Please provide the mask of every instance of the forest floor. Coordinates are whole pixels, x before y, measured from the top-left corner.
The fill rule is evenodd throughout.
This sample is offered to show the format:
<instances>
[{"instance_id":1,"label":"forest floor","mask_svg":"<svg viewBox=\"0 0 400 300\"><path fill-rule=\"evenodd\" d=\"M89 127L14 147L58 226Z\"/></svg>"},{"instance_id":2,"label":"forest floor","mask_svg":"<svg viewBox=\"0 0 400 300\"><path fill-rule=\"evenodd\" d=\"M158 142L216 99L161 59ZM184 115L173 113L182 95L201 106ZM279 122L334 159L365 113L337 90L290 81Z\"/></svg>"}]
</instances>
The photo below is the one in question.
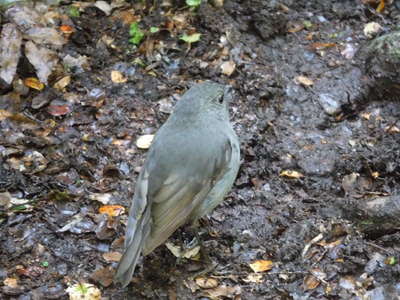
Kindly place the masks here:
<instances>
[{"instance_id":1,"label":"forest floor","mask_svg":"<svg viewBox=\"0 0 400 300\"><path fill-rule=\"evenodd\" d=\"M380 87L365 76L365 63L356 53L375 36L391 31L400 20L400 11L395 4L378 7L380 1L309 1L225 0L222 8L205 3L192 10L182 3L156 2L72 2L50 7L37 2L35 9L3 10L1 19L4 39L6 24L15 24L24 34L12 55L19 58L13 84L0 83L0 299L68 299L67 286L88 281L101 290L102 299L379 299L400 299L400 227L398 221L389 220L391 213L370 206L378 201L400 204L400 130L396 124L400 116L400 103L395 94L379 92ZM204 257L177 258L163 245L141 260L129 287L121 288L111 283L114 269L120 256L124 228L136 178L147 152L136 143L139 137L155 133L168 116L180 95L192 84L204 79L232 85L236 93L231 109L232 122L241 142L242 162L238 177L228 197L201 225L202 245L216 265L209 273L193 278L193 274L205 268ZM176 249L192 237L181 227L170 240L170 248ZM28 31L39 28L56 28L56 35L43 37ZM139 31L145 34L139 46L132 44ZM184 34L193 39L191 44L179 38ZM137 22L139 30L129 24Z\"/></svg>"}]
</instances>

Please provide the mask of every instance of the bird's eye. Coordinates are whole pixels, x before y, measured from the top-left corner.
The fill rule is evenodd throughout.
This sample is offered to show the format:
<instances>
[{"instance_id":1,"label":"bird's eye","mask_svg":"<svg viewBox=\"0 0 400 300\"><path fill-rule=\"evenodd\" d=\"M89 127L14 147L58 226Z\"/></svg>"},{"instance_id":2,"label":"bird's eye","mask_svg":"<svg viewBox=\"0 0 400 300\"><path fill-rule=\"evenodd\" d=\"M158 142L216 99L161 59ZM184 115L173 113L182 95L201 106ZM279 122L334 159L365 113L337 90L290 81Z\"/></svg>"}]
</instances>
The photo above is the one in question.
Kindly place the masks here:
<instances>
[{"instance_id":1,"label":"bird's eye","mask_svg":"<svg viewBox=\"0 0 400 300\"><path fill-rule=\"evenodd\" d=\"M224 95L221 95L218 100L218 101L221 105L224 101Z\"/></svg>"}]
</instances>

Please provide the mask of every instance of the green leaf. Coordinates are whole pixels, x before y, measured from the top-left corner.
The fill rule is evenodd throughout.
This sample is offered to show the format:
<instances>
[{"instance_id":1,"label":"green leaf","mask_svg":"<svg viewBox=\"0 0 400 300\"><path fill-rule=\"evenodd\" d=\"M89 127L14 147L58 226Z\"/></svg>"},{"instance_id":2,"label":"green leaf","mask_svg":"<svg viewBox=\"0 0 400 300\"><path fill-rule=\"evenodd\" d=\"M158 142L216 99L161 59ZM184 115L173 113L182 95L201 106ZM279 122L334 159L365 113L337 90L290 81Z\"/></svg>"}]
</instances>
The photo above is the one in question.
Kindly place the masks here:
<instances>
[{"instance_id":1,"label":"green leaf","mask_svg":"<svg viewBox=\"0 0 400 300\"><path fill-rule=\"evenodd\" d=\"M144 33L139 27L138 23L137 22L130 24L129 34L131 38L130 37L129 42L133 44L138 45L140 44L144 37Z\"/></svg>"},{"instance_id":2,"label":"green leaf","mask_svg":"<svg viewBox=\"0 0 400 300\"><path fill-rule=\"evenodd\" d=\"M137 57L137 59L136 57L133 61L133 63L142 67L146 67L146 65L141 59Z\"/></svg>"},{"instance_id":3,"label":"green leaf","mask_svg":"<svg viewBox=\"0 0 400 300\"><path fill-rule=\"evenodd\" d=\"M17 205L13 207L10 209L13 211L22 211L27 209L26 205Z\"/></svg>"},{"instance_id":4,"label":"green leaf","mask_svg":"<svg viewBox=\"0 0 400 300\"><path fill-rule=\"evenodd\" d=\"M201 4L201 0L186 0L186 4L190 7L197 7Z\"/></svg>"},{"instance_id":5,"label":"green leaf","mask_svg":"<svg viewBox=\"0 0 400 300\"><path fill-rule=\"evenodd\" d=\"M196 42L200 40L201 34L199 33L195 33L190 35L185 34L180 37L181 40L185 41L185 42L190 44Z\"/></svg>"},{"instance_id":6,"label":"green leaf","mask_svg":"<svg viewBox=\"0 0 400 300\"><path fill-rule=\"evenodd\" d=\"M157 27L150 27L150 31L151 33L155 33L159 31L159 28Z\"/></svg>"},{"instance_id":7,"label":"green leaf","mask_svg":"<svg viewBox=\"0 0 400 300\"><path fill-rule=\"evenodd\" d=\"M398 261L396 257L392 256L388 257L385 261L385 263L389 265L393 265L397 264Z\"/></svg>"},{"instance_id":8,"label":"green leaf","mask_svg":"<svg viewBox=\"0 0 400 300\"><path fill-rule=\"evenodd\" d=\"M49 266L49 262L47 261L43 261L42 263L41 261L41 266L44 267L48 267Z\"/></svg>"},{"instance_id":9,"label":"green leaf","mask_svg":"<svg viewBox=\"0 0 400 300\"><path fill-rule=\"evenodd\" d=\"M84 285L86 284L78 284L76 287L76 291L84 295L88 293L89 289Z\"/></svg>"},{"instance_id":10,"label":"green leaf","mask_svg":"<svg viewBox=\"0 0 400 300\"><path fill-rule=\"evenodd\" d=\"M306 20L305 21L304 19L303 24L306 29L310 29L313 25L310 21Z\"/></svg>"},{"instance_id":11,"label":"green leaf","mask_svg":"<svg viewBox=\"0 0 400 300\"><path fill-rule=\"evenodd\" d=\"M72 17L78 17L80 16L80 12L78 8L74 6L69 6L68 13L69 16Z\"/></svg>"}]
</instances>

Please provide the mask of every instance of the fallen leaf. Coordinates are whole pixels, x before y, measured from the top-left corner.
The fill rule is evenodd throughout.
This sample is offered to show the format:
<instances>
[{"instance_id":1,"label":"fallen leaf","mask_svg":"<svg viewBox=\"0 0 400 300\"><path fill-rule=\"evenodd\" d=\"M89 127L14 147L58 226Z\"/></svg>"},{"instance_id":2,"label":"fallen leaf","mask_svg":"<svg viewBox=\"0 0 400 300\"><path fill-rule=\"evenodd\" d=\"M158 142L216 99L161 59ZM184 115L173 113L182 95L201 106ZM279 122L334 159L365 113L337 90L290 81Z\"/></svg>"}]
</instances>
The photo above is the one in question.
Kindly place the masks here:
<instances>
[{"instance_id":1,"label":"fallen leaf","mask_svg":"<svg viewBox=\"0 0 400 300\"><path fill-rule=\"evenodd\" d=\"M36 78L34 77L27 77L29 78L25 78L23 82L24 82L24 85L30 88L40 91L44 89L45 85Z\"/></svg>"},{"instance_id":2,"label":"fallen leaf","mask_svg":"<svg viewBox=\"0 0 400 300\"><path fill-rule=\"evenodd\" d=\"M341 244L343 240L344 239L340 239L336 240L332 242L326 242L325 240L321 240L323 241L317 243L317 245L328 248L333 248Z\"/></svg>"},{"instance_id":3,"label":"fallen leaf","mask_svg":"<svg viewBox=\"0 0 400 300\"><path fill-rule=\"evenodd\" d=\"M139 137L136 142L136 146L140 149L148 149L150 146L154 138L154 135L143 135Z\"/></svg>"},{"instance_id":4,"label":"fallen leaf","mask_svg":"<svg viewBox=\"0 0 400 300\"><path fill-rule=\"evenodd\" d=\"M196 277L195 280L196 284L201 288L205 289L216 288L218 285L219 284L217 280L213 278L200 277Z\"/></svg>"},{"instance_id":5,"label":"fallen leaf","mask_svg":"<svg viewBox=\"0 0 400 300\"><path fill-rule=\"evenodd\" d=\"M63 32L63 33L68 35L73 33L74 32L74 28L72 26L68 25L61 25L60 27L60 31Z\"/></svg>"},{"instance_id":6,"label":"fallen leaf","mask_svg":"<svg viewBox=\"0 0 400 300\"><path fill-rule=\"evenodd\" d=\"M311 275L307 275L304 279L303 285L304 283L304 289L306 290L310 290L314 289L319 286L320 282L317 278Z\"/></svg>"},{"instance_id":7,"label":"fallen leaf","mask_svg":"<svg viewBox=\"0 0 400 300\"><path fill-rule=\"evenodd\" d=\"M30 266L27 268L26 268L22 266L17 266L16 269L16 273L20 276L25 276L31 278L36 278L43 274L45 271L45 269L41 267L37 266Z\"/></svg>"},{"instance_id":8,"label":"fallen leaf","mask_svg":"<svg viewBox=\"0 0 400 300\"><path fill-rule=\"evenodd\" d=\"M289 33L295 33L300 31L304 29L305 28L304 24L300 23L294 23L287 26L289 27L288 30Z\"/></svg>"},{"instance_id":9,"label":"fallen leaf","mask_svg":"<svg viewBox=\"0 0 400 300\"><path fill-rule=\"evenodd\" d=\"M327 48L335 47L337 45L334 43L328 43L314 42L316 43L312 43L311 46L312 49L319 50Z\"/></svg>"},{"instance_id":10,"label":"fallen leaf","mask_svg":"<svg viewBox=\"0 0 400 300\"><path fill-rule=\"evenodd\" d=\"M181 247L175 245L169 242L166 242L165 245L166 246L168 250L170 250L173 255L178 258L182 257L181 256Z\"/></svg>"},{"instance_id":11,"label":"fallen leaf","mask_svg":"<svg viewBox=\"0 0 400 300\"><path fill-rule=\"evenodd\" d=\"M371 176L376 179L377 178L378 178L380 174L378 173L380 172L373 172L372 171Z\"/></svg>"},{"instance_id":12,"label":"fallen leaf","mask_svg":"<svg viewBox=\"0 0 400 300\"><path fill-rule=\"evenodd\" d=\"M312 86L314 83L311 79L305 76L298 76L295 78L295 82L299 84L302 84L304 86Z\"/></svg>"},{"instance_id":13,"label":"fallen leaf","mask_svg":"<svg viewBox=\"0 0 400 300\"><path fill-rule=\"evenodd\" d=\"M384 10L385 6L385 0L380 0L378 7L376 9L377 12L380 13Z\"/></svg>"},{"instance_id":14,"label":"fallen leaf","mask_svg":"<svg viewBox=\"0 0 400 300\"><path fill-rule=\"evenodd\" d=\"M6 278L3 282L5 286L7 286L13 288L17 288L18 286L18 282L16 278Z\"/></svg>"},{"instance_id":15,"label":"fallen leaf","mask_svg":"<svg viewBox=\"0 0 400 300\"><path fill-rule=\"evenodd\" d=\"M107 287L111 285L113 283L114 269L110 267L104 267L106 268L101 268L94 271L91 275L91 279L101 284L102 286Z\"/></svg>"},{"instance_id":16,"label":"fallen leaf","mask_svg":"<svg viewBox=\"0 0 400 300\"><path fill-rule=\"evenodd\" d=\"M245 282L258 283L262 283L263 281L263 274L259 273L249 273L247 277L242 280Z\"/></svg>"},{"instance_id":17,"label":"fallen leaf","mask_svg":"<svg viewBox=\"0 0 400 300\"><path fill-rule=\"evenodd\" d=\"M212 289L207 289L204 291L207 296L212 298L216 298L223 297L232 298L236 296L241 294L241 289L239 285L233 286L232 286L221 285L217 287Z\"/></svg>"},{"instance_id":18,"label":"fallen leaf","mask_svg":"<svg viewBox=\"0 0 400 300\"><path fill-rule=\"evenodd\" d=\"M231 76L235 70L236 64L232 61L225 61L227 62L223 62L221 66L221 72L226 75L229 76Z\"/></svg>"},{"instance_id":19,"label":"fallen leaf","mask_svg":"<svg viewBox=\"0 0 400 300\"><path fill-rule=\"evenodd\" d=\"M382 30L382 26L379 23L375 22L370 22L366 24L365 25L363 31L364 35L369 38L371 38L375 36L377 34Z\"/></svg>"},{"instance_id":20,"label":"fallen leaf","mask_svg":"<svg viewBox=\"0 0 400 300\"><path fill-rule=\"evenodd\" d=\"M189 44L191 44L199 41L200 40L201 34L199 33L194 33L189 35L185 34L180 37L181 41L182 40Z\"/></svg>"},{"instance_id":21,"label":"fallen leaf","mask_svg":"<svg viewBox=\"0 0 400 300\"><path fill-rule=\"evenodd\" d=\"M164 244L171 252L175 257L179 258L183 258L195 260L199 260L200 246L196 246L192 248L181 250L183 249L179 246L173 244L173 243L168 242Z\"/></svg>"},{"instance_id":22,"label":"fallen leaf","mask_svg":"<svg viewBox=\"0 0 400 300\"><path fill-rule=\"evenodd\" d=\"M361 117L367 120L369 120L371 116L371 113L369 112L367 113L361 113Z\"/></svg>"},{"instance_id":23,"label":"fallen leaf","mask_svg":"<svg viewBox=\"0 0 400 300\"><path fill-rule=\"evenodd\" d=\"M69 105L68 104L54 103L54 105L52 101L52 103L47 109L49 113L53 116L62 116L67 114L71 112L71 109Z\"/></svg>"},{"instance_id":24,"label":"fallen leaf","mask_svg":"<svg viewBox=\"0 0 400 300\"><path fill-rule=\"evenodd\" d=\"M109 16L112 10L112 8L110 4L109 4L105 1L99 0L94 3L94 6L101 10L102 11L107 15L105 16Z\"/></svg>"},{"instance_id":25,"label":"fallen leaf","mask_svg":"<svg viewBox=\"0 0 400 300\"><path fill-rule=\"evenodd\" d=\"M123 255L119 252L113 251L115 252L107 252L103 254L103 258L108 262L119 262L122 256Z\"/></svg>"},{"instance_id":26,"label":"fallen leaf","mask_svg":"<svg viewBox=\"0 0 400 300\"><path fill-rule=\"evenodd\" d=\"M396 126L394 125L389 126L385 127L385 132L390 133L400 133L400 129Z\"/></svg>"},{"instance_id":27,"label":"fallen leaf","mask_svg":"<svg viewBox=\"0 0 400 300\"><path fill-rule=\"evenodd\" d=\"M395 257L395 256L391 256L387 258L386 258L384 262L385 264L393 266L394 265L398 263L398 258Z\"/></svg>"},{"instance_id":28,"label":"fallen leaf","mask_svg":"<svg viewBox=\"0 0 400 300\"><path fill-rule=\"evenodd\" d=\"M252 263L249 264L249 266L253 271L254 272L263 272L271 270L273 267L273 262L269 260L257 260Z\"/></svg>"},{"instance_id":29,"label":"fallen leaf","mask_svg":"<svg viewBox=\"0 0 400 300\"><path fill-rule=\"evenodd\" d=\"M305 176L301 173L297 171L291 170L285 170L280 173L280 176L294 179L298 179L303 177Z\"/></svg>"},{"instance_id":30,"label":"fallen leaf","mask_svg":"<svg viewBox=\"0 0 400 300\"><path fill-rule=\"evenodd\" d=\"M55 83L53 87L58 90L62 91L66 88L65 87L69 85L71 81L71 75L70 77L69 75L62 78Z\"/></svg>"},{"instance_id":31,"label":"fallen leaf","mask_svg":"<svg viewBox=\"0 0 400 300\"><path fill-rule=\"evenodd\" d=\"M69 296L69 300L100 300L101 298L101 292L95 285L87 283L79 283L71 286L66 289L66 293L67 292Z\"/></svg>"},{"instance_id":32,"label":"fallen leaf","mask_svg":"<svg viewBox=\"0 0 400 300\"><path fill-rule=\"evenodd\" d=\"M0 109L0 121L2 121L12 116L13 114L10 112L6 110Z\"/></svg>"},{"instance_id":33,"label":"fallen leaf","mask_svg":"<svg viewBox=\"0 0 400 300\"><path fill-rule=\"evenodd\" d=\"M89 199L93 200L98 201L105 205L108 204L112 197L112 194L110 193L103 193L105 194L97 193L93 193L89 195Z\"/></svg>"},{"instance_id":34,"label":"fallen leaf","mask_svg":"<svg viewBox=\"0 0 400 300\"><path fill-rule=\"evenodd\" d=\"M125 212L125 208L123 206L117 205L106 205L99 208L99 213L102 214L106 214L109 216L113 217L121 215Z\"/></svg>"},{"instance_id":35,"label":"fallen leaf","mask_svg":"<svg viewBox=\"0 0 400 300\"><path fill-rule=\"evenodd\" d=\"M123 83L127 82L127 78L120 72L116 70L112 70L114 71L111 71L111 78L112 82L117 83Z\"/></svg>"}]
</instances>

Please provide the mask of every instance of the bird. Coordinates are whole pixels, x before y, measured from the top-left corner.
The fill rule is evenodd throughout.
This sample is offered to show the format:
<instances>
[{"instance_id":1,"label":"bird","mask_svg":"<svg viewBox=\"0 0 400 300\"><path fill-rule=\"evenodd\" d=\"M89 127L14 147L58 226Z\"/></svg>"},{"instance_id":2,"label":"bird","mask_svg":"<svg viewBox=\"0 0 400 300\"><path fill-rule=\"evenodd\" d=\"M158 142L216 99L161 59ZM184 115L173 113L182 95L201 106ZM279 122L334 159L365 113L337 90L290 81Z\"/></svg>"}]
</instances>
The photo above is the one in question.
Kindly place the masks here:
<instances>
[{"instance_id":1,"label":"bird","mask_svg":"<svg viewBox=\"0 0 400 300\"><path fill-rule=\"evenodd\" d=\"M211 212L217 205L221 203L235 181L240 165L240 145L239 140L229 120L229 104L233 98L232 87L210 81L205 81L195 84L178 100L171 115L156 133L148 152L147 157L136 182L135 190L130 209L125 234L124 251L117 267L114 279L125 287L130 283L140 255L146 256L163 243L181 226L187 223L196 224L200 218Z\"/></svg>"}]
</instances>

